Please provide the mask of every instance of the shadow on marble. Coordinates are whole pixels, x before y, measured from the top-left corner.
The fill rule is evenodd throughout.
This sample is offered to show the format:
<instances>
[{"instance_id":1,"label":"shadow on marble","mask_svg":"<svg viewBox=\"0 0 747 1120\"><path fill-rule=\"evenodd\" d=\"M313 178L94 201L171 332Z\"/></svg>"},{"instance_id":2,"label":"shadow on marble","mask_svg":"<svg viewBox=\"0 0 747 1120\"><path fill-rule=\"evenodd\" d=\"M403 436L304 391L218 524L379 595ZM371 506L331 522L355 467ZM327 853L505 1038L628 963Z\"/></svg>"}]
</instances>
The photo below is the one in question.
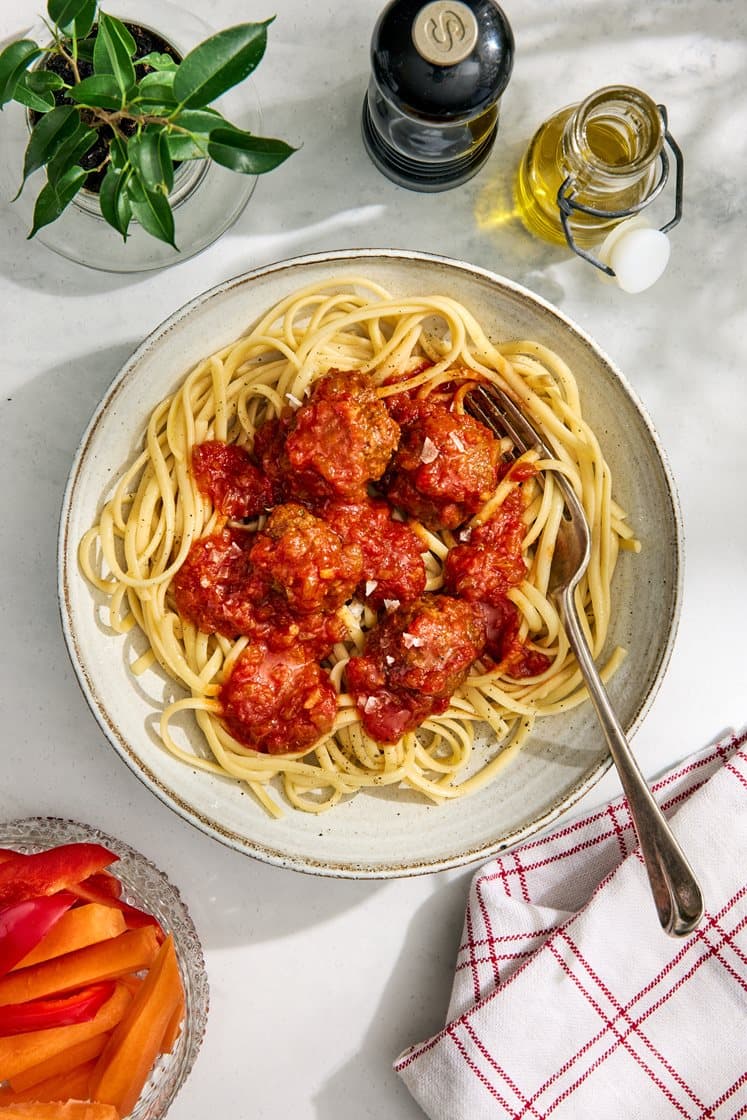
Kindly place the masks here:
<instances>
[{"instance_id":1,"label":"shadow on marble","mask_svg":"<svg viewBox=\"0 0 747 1120\"><path fill-rule=\"evenodd\" d=\"M433 892L414 914L408 926L402 930L402 948L391 974L383 980L376 1012L363 1036L359 1051L342 1065L312 1100L319 1120L335 1120L350 1113L351 1102L355 1101L355 1116L380 1116L382 1101L397 1102L397 1120L422 1120L423 1113L392 1068L393 1062L405 1048L422 1041L441 1030L445 1024L470 882L476 870L472 868L432 876Z\"/></svg>"}]
</instances>

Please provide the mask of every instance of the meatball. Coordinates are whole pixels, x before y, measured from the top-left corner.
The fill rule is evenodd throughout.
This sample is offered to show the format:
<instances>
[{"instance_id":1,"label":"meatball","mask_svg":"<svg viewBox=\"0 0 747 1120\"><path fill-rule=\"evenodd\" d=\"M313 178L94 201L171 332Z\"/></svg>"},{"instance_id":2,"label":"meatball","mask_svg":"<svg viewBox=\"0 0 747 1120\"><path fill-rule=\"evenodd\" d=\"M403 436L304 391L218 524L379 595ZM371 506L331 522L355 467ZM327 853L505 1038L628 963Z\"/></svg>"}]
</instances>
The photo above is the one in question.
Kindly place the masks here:
<instances>
[{"instance_id":1,"label":"meatball","mask_svg":"<svg viewBox=\"0 0 747 1120\"><path fill-rule=\"evenodd\" d=\"M223 720L230 734L241 744L256 751L272 754L285 754L307 750L320 738L332 730L337 709L337 693L326 672L315 662L306 659L301 651L291 649L281 652L269 651L259 643L243 651L219 694Z\"/></svg>"},{"instance_id":2,"label":"meatball","mask_svg":"<svg viewBox=\"0 0 747 1120\"><path fill-rule=\"evenodd\" d=\"M301 505L294 503L286 503L275 508L262 531L257 534L250 551L250 560L255 575L265 579L268 585L283 595L294 614L336 610L351 596L362 575L363 565L361 549L357 544L344 544L332 528Z\"/></svg>"},{"instance_id":3,"label":"meatball","mask_svg":"<svg viewBox=\"0 0 747 1120\"><path fill-rule=\"evenodd\" d=\"M259 443L264 462L277 449L285 427L285 436L279 461L286 496L303 500L323 499L331 497L359 499L366 496L367 482L381 479L399 439L399 428L377 396L371 378L357 371L333 371L313 383L309 400Z\"/></svg>"},{"instance_id":4,"label":"meatball","mask_svg":"<svg viewBox=\"0 0 747 1120\"><path fill-rule=\"evenodd\" d=\"M266 421L257 429L254 439L254 452L269 483L273 494L273 506L285 500L286 492L283 463L283 454L285 442L290 423L290 412L279 417L275 417Z\"/></svg>"},{"instance_id":5,"label":"meatball","mask_svg":"<svg viewBox=\"0 0 747 1120\"><path fill-rule=\"evenodd\" d=\"M178 613L204 632L222 634L228 637L251 633L253 622L253 604L261 599L265 591L264 585L253 577L247 547L247 533L225 528L220 532L193 542L183 565L173 578L171 586Z\"/></svg>"},{"instance_id":6,"label":"meatball","mask_svg":"<svg viewBox=\"0 0 747 1120\"><path fill-rule=\"evenodd\" d=\"M464 680L472 664L481 652L485 639L483 626L470 604L458 599L440 595L424 595L414 602L399 608L387 616L372 632L365 654L373 654L387 666L387 679L398 687L410 688L432 697L450 697Z\"/></svg>"},{"instance_id":7,"label":"meatball","mask_svg":"<svg viewBox=\"0 0 747 1120\"><path fill-rule=\"evenodd\" d=\"M253 463L249 454L244 448L218 440L210 440L197 445L193 449L191 459L192 473L199 490L211 500L216 509L231 519L253 518L274 504L273 488L270 481L260 469Z\"/></svg>"},{"instance_id":8,"label":"meatball","mask_svg":"<svg viewBox=\"0 0 747 1120\"><path fill-rule=\"evenodd\" d=\"M472 529L468 542L459 544L449 551L444 566L444 585L448 591L468 600L498 605L510 588L520 583L526 576L527 570L522 551L522 542L526 531L522 518L524 511L524 499L520 490L516 489L509 494L492 519Z\"/></svg>"},{"instance_id":9,"label":"meatball","mask_svg":"<svg viewBox=\"0 0 747 1120\"><path fill-rule=\"evenodd\" d=\"M355 700L364 729L373 738L382 742L396 741L405 731L413 730L428 716L445 710L454 691L462 684L475 660L480 656L485 644L484 624L472 604L440 594L426 595L386 616L370 634L363 655L351 659L346 668L348 688Z\"/></svg>"},{"instance_id":10,"label":"meatball","mask_svg":"<svg viewBox=\"0 0 747 1120\"><path fill-rule=\"evenodd\" d=\"M502 675L515 679L522 679L539 675L547 670L552 663L552 658L540 651L532 648L519 638L520 614L514 603L506 597L494 604L476 601L473 605L483 620L486 632L486 642L483 660L487 666L491 663L500 670Z\"/></svg>"},{"instance_id":11,"label":"meatball","mask_svg":"<svg viewBox=\"0 0 747 1120\"><path fill-rule=\"evenodd\" d=\"M398 447L388 470L384 484L389 500L433 529L454 529L480 508L497 486L501 444L485 425L467 415L454 412L444 403L427 399L411 402Z\"/></svg>"},{"instance_id":12,"label":"meatball","mask_svg":"<svg viewBox=\"0 0 747 1120\"><path fill-rule=\"evenodd\" d=\"M409 602L423 593L426 583L426 574L423 554L425 546L417 535L407 524L393 519L387 502L367 500L359 503L328 502L319 509L320 514L345 542L361 547L363 559L363 578L358 589L359 596L375 608L384 605L386 601Z\"/></svg>"}]
</instances>

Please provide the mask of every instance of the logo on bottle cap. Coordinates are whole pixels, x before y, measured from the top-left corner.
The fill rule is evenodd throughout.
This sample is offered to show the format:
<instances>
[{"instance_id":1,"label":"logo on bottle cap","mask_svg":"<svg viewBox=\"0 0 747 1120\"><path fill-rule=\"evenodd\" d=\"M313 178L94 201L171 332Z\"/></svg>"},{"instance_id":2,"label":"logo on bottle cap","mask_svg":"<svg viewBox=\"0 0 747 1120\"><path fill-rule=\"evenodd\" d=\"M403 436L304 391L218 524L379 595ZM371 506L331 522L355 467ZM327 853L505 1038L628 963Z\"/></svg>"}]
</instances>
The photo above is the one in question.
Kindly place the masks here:
<instances>
[{"instance_id":1,"label":"logo on bottle cap","mask_svg":"<svg viewBox=\"0 0 747 1120\"><path fill-rule=\"evenodd\" d=\"M462 61L473 51L478 38L478 26L476 18L470 8L459 0L434 0L419 11L412 25L412 39L418 53L426 60L437 65L452 66Z\"/></svg>"}]
</instances>

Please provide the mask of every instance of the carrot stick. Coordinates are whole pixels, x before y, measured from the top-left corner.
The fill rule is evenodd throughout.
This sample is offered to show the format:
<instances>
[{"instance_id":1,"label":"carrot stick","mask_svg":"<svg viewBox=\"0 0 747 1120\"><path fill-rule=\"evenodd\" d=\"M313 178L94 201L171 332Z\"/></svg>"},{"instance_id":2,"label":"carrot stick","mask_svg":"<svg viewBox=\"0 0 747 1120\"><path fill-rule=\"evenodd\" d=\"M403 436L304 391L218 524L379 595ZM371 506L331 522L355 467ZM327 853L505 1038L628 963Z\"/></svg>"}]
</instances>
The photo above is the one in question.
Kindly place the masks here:
<instances>
[{"instance_id":1,"label":"carrot stick","mask_svg":"<svg viewBox=\"0 0 747 1120\"><path fill-rule=\"evenodd\" d=\"M180 1000L175 1008L170 1021L165 1030L161 1045L161 1053L170 1053L180 1036L185 1012L185 1001L183 991Z\"/></svg>"},{"instance_id":2,"label":"carrot stick","mask_svg":"<svg viewBox=\"0 0 747 1120\"><path fill-rule=\"evenodd\" d=\"M22 1092L59 1074L98 1057L110 1035L102 1033L75 1044L9 1079L10 1088L17 1092Z\"/></svg>"},{"instance_id":3,"label":"carrot stick","mask_svg":"<svg viewBox=\"0 0 747 1120\"><path fill-rule=\"evenodd\" d=\"M123 1017L132 999L126 987L118 983L112 996L99 1010L93 1019L85 1023L16 1035L0 1039L0 1068L3 1078L10 1080L20 1073L85 1040L112 1029Z\"/></svg>"},{"instance_id":4,"label":"carrot stick","mask_svg":"<svg viewBox=\"0 0 747 1120\"><path fill-rule=\"evenodd\" d=\"M158 952L158 940L154 927L144 927L140 929L125 932L114 938L88 946L21 970L10 973L0 980L0 1005L24 1002L53 994L59 994L102 980L115 978L150 966Z\"/></svg>"},{"instance_id":5,"label":"carrot stick","mask_svg":"<svg viewBox=\"0 0 747 1120\"><path fill-rule=\"evenodd\" d=\"M156 959L128 1011L113 1032L97 1063L90 1085L90 1099L113 1104L122 1117L131 1112L142 1090L154 1062L160 1050L162 1039L183 994L172 935L168 934L164 941Z\"/></svg>"},{"instance_id":6,"label":"carrot stick","mask_svg":"<svg viewBox=\"0 0 747 1120\"><path fill-rule=\"evenodd\" d=\"M46 1102L72 1099L87 1100L89 1093L89 1084L96 1062L95 1058L59 1073L22 1091L16 1091L11 1088L0 1088L0 1106L28 1101Z\"/></svg>"},{"instance_id":7,"label":"carrot stick","mask_svg":"<svg viewBox=\"0 0 747 1120\"><path fill-rule=\"evenodd\" d=\"M34 1102L24 1102L0 1107L0 1120L121 1120L115 1108L95 1102L76 1100L65 1101L40 1103Z\"/></svg>"},{"instance_id":8,"label":"carrot stick","mask_svg":"<svg viewBox=\"0 0 747 1120\"><path fill-rule=\"evenodd\" d=\"M27 967L32 965L116 936L125 931L126 925L124 918L120 911L101 904L91 903L67 911L29 953L14 966L14 970Z\"/></svg>"}]
</instances>

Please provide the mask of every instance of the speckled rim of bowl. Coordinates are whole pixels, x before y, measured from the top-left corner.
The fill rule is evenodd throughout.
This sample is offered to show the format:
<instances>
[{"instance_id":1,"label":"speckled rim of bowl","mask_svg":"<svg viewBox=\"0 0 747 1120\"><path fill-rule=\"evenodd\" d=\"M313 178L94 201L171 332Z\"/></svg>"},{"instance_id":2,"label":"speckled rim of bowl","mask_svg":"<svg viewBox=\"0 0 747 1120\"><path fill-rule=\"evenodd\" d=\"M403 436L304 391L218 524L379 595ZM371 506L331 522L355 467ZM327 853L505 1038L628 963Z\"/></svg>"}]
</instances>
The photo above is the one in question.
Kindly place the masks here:
<instances>
[{"instance_id":1,"label":"speckled rim of bowl","mask_svg":"<svg viewBox=\"0 0 747 1120\"><path fill-rule=\"evenodd\" d=\"M83 433L63 495L58 538L58 599L63 633L76 677L89 707L110 744L146 787L181 817L226 846L278 867L329 877L379 879L406 877L457 868L486 859L521 843L552 825L560 816L565 814L598 783L613 763L609 754L532 820L489 842L433 859L377 864L319 860L305 852L301 857L257 841L250 841L211 819L162 782L137 755L109 718L86 670L76 634L72 628L69 595L70 574L67 563L68 537L68 511L85 454L101 416L115 399L131 369L159 341L172 332L196 310L234 288L307 265L356 265L367 260L416 261L476 277L505 289L550 315L608 367L634 406L656 452L667 484L676 549L676 584L672 589L672 601L666 640L661 646L658 668L633 717L627 721L625 729L630 738L639 727L657 693L670 660L679 623L684 573L684 535L677 491L665 451L648 414L626 378L590 335L552 304L520 284L490 270L438 254L387 248L362 248L301 255L239 274L197 295L164 320L139 345L114 378Z\"/></svg>"}]
</instances>

